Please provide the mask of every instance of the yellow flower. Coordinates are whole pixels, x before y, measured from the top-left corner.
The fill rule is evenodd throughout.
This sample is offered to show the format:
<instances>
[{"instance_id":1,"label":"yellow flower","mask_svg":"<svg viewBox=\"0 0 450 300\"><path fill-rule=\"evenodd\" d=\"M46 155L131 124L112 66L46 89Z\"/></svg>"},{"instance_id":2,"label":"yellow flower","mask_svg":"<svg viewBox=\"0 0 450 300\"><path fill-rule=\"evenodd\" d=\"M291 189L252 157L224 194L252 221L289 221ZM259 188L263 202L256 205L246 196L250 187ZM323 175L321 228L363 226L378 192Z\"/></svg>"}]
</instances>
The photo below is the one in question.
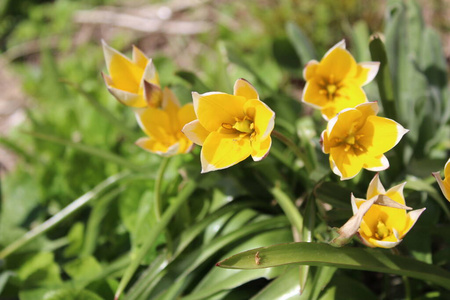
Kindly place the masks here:
<instances>
[{"instance_id":1,"label":"yellow flower","mask_svg":"<svg viewBox=\"0 0 450 300\"><path fill-rule=\"evenodd\" d=\"M361 87L373 80L377 73L379 68L379 62L365 62L357 64L353 57L345 48L345 41L343 40L329 50L324 56L320 62L313 60L307 63L303 71L303 75L306 81L306 85L303 91L302 101L307 104L321 110L323 116L327 121L346 108L352 108L367 101L365 93Z\"/></svg>"},{"instance_id":2,"label":"yellow flower","mask_svg":"<svg viewBox=\"0 0 450 300\"><path fill-rule=\"evenodd\" d=\"M340 176L342 180L351 178L357 175L360 171L363 168L373 171L379 171L384 170L390 165L384 154L396 145L408 130L404 128L393 120L376 116L378 110L378 106L377 102L369 102L361 104L354 108L345 109L329 121L327 125L327 129L322 132L322 140L323 152L330 155L329 157L330 165L334 173Z\"/></svg>"},{"instance_id":3,"label":"yellow flower","mask_svg":"<svg viewBox=\"0 0 450 300\"><path fill-rule=\"evenodd\" d=\"M148 101L151 106L158 106L159 103L153 104L150 99L146 99L144 96L144 80L159 87L159 79L158 74L152 62L152 60L147 58L137 47L133 46L132 56L131 60L116 50L107 45L106 42L102 41L106 64L109 75L103 74L102 75L109 91L116 99L127 106L138 107L144 107L148 105Z\"/></svg>"},{"instance_id":4,"label":"yellow flower","mask_svg":"<svg viewBox=\"0 0 450 300\"><path fill-rule=\"evenodd\" d=\"M392 207L377 205L376 204L371 206L364 216L360 225L358 232L363 243L370 247L392 248L399 244L415 223L425 208L411 211L406 214L406 210ZM366 198L370 199L378 195L384 195L388 197L401 205L405 205L405 200L403 194L403 189L406 182L393 187L386 192L377 173L369 185ZM364 202L369 200L355 198L352 194L351 200L353 213L356 214L359 208Z\"/></svg>"},{"instance_id":5,"label":"yellow flower","mask_svg":"<svg viewBox=\"0 0 450 300\"><path fill-rule=\"evenodd\" d=\"M270 135L273 129L275 113L269 107L259 100L258 93L250 83L243 79L238 79L234 86L234 95L217 92L211 92L203 94L193 93L194 107L197 119L187 124L183 130L187 137L195 143L202 146L201 157L202 173L229 167L238 163L251 155L254 161L262 160L268 153L271 145L271 139Z\"/></svg>"},{"instance_id":6,"label":"yellow flower","mask_svg":"<svg viewBox=\"0 0 450 300\"><path fill-rule=\"evenodd\" d=\"M189 152L194 144L181 132L184 125L190 122L196 118L192 102L181 107L176 97L170 89L166 87L161 93L162 103L161 108L154 107L150 106L146 108L136 108L136 118L142 130L146 133L148 137L141 138L135 143L140 147L150 152L165 156L171 156L177 154ZM147 85L150 83L144 83Z\"/></svg>"},{"instance_id":7,"label":"yellow flower","mask_svg":"<svg viewBox=\"0 0 450 300\"><path fill-rule=\"evenodd\" d=\"M436 179L441 190L447 200L450 201L450 158L445 165L444 170L444 181L440 176L440 172L435 172L431 174L436 178Z\"/></svg>"}]
</instances>

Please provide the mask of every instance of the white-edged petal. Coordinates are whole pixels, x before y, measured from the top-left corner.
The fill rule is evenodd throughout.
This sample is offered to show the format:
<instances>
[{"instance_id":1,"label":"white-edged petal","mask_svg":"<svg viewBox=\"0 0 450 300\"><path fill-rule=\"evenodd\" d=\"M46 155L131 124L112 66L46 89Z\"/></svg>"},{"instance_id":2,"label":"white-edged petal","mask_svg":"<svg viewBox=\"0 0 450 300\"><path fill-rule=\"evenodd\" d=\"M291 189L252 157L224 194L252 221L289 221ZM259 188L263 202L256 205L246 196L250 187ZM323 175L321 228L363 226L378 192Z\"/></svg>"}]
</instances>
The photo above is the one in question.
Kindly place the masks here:
<instances>
[{"instance_id":1,"label":"white-edged petal","mask_svg":"<svg viewBox=\"0 0 450 300\"><path fill-rule=\"evenodd\" d=\"M346 47L345 39L344 39L340 41L327 51L323 57L322 60L328 55L335 49L338 48L344 49L345 51Z\"/></svg>"},{"instance_id":2,"label":"white-edged petal","mask_svg":"<svg viewBox=\"0 0 450 300\"><path fill-rule=\"evenodd\" d=\"M376 76L378 72L380 65L380 63L378 62L362 62L358 64L362 66L362 67L369 70L367 77L364 83L362 84L363 86L372 81Z\"/></svg>"},{"instance_id":3,"label":"white-edged petal","mask_svg":"<svg viewBox=\"0 0 450 300\"><path fill-rule=\"evenodd\" d=\"M378 172L383 171L390 167L389 161L388 160L385 155L382 155L381 162L381 166L366 168L364 168L370 171Z\"/></svg>"}]
</instances>

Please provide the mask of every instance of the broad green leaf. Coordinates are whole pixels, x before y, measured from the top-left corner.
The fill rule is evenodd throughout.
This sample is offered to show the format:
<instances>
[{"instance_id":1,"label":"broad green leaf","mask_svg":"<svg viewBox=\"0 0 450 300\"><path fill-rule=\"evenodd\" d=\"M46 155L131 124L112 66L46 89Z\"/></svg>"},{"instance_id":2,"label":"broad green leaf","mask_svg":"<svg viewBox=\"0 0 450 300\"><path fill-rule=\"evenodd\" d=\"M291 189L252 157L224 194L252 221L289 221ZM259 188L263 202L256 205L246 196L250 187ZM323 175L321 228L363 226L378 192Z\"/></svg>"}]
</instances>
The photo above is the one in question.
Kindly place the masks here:
<instances>
[{"instance_id":1,"label":"broad green leaf","mask_svg":"<svg viewBox=\"0 0 450 300\"><path fill-rule=\"evenodd\" d=\"M67 236L67 237L69 241L69 245L68 247L64 249L64 255L66 258L71 257L77 256L80 252L83 245L84 235L84 223L80 222L76 222L71 228Z\"/></svg>"},{"instance_id":2,"label":"broad green leaf","mask_svg":"<svg viewBox=\"0 0 450 300\"><path fill-rule=\"evenodd\" d=\"M373 61L378 61L380 65L378 73L375 79L377 82L379 91L380 99L382 104L384 115L387 117L395 120L397 116L394 91L390 72L388 59L384 43L382 41L379 36L372 36L372 39L369 45L371 56Z\"/></svg>"},{"instance_id":3,"label":"broad green leaf","mask_svg":"<svg viewBox=\"0 0 450 300\"><path fill-rule=\"evenodd\" d=\"M296 73L298 73L301 68L301 64L295 50L289 40L285 38L278 38L273 41L272 45L272 49L274 57L278 64L283 67Z\"/></svg>"},{"instance_id":4,"label":"broad green leaf","mask_svg":"<svg viewBox=\"0 0 450 300\"><path fill-rule=\"evenodd\" d=\"M87 256L85 257L79 258L71 261L65 264L64 267L65 272L73 279L86 281L86 283L95 278L102 272L102 268L100 264L95 257L91 256Z\"/></svg>"},{"instance_id":5,"label":"broad green leaf","mask_svg":"<svg viewBox=\"0 0 450 300\"><path fill-rule=\"evenodd\" d=\"M212 90L203 83L203 82L195 73L187 71L179 71L175 74L191 85L191 90L200 93L205 93L210 91Z\"/></svg>"},{"instance_id":6,"label":"broad green leaf","mask_svg":"<svg viewBox=\"0 0 450 300\"><path fill-rule=\"evenodd\" d=\"M314 48L310 41L300 28L294 23L290 22L286 24L286 32L300 59L302 64L305 65L309 61L317 58Z\"/></svg>"},{"instance_id":7,"label":"broad green leaf","mask_svg":"<svg viewBox=\"0 0 450 300\"><path fill-rule=\"evenodd\" d=\"M445 288L450 288L450 272L444 270L436 266L427 264L407 257L395 256L379 250L358 248L335 248L327 244L313 243L291 243L254 249L234 255L218 263L220 267L235 269L255 269L279 266L289 264L294 264L322 266L332 266L340 268L363 270L402 275L428 281L439 285ZM260 265L255 263L255 259L256 252L259 252L260 260Z\"/></svg>"}]
</instances>

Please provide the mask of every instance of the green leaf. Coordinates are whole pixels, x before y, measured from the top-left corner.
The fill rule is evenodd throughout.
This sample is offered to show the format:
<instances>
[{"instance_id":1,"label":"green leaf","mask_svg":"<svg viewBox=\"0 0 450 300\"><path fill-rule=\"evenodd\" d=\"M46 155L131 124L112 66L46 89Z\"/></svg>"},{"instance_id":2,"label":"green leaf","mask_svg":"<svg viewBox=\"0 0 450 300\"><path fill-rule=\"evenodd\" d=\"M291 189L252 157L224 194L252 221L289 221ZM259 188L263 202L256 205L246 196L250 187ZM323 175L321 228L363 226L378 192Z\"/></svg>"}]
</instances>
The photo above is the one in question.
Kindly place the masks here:
<instances>
[{"instance_id":1,"label":"green leaf","mask_svg":"<svg viewBox=\"0 0 450 300\"><path fill-rule=\"evenodd\" d=\"M395 103L395 98L392 80L389 67L388 59L384 43L382 41L379 36L373 36L371 41L369 45L372 60L380 62L379 70L376 79L378 86L380 98L383 108L385 116L395 120L397 116L396 108Z\"/></svg>"},{"instance_id":2,"label":"green leaf","mask_svg":"<svg viewBox=\"0 0 450 300\"><path fill-rule=\"evenodd\" d=\"M119 165L135 171L142 171L143 167L138 166L120 156L102 149L97 148L92 146L74 142L45 134L36 132L25 132L28 134L39 139L45 140L51 142L78 150L101 158L107 161L113 162Z\"/></svg>"},{"instance_id":3,"label":"green leaf","mask_svg":"<svg viewBox=\"0 0 450 300\"><path fill-rule=\"evenodd\" d=\"M313 45L307 37L299 27L295 23L289 22L286 25L286 31L288 36L300 59L302 64L304 65L311 60L316 59L317 56L314 49Z\"/></svg>"},{"instance_id":4,"label":"green leaf","mask_svg":"<svg viewBox=\"0 0 450 300\"><path fill-rule=\"evenodd\" d=\"M285 268L281 268L263 269L263 272L258 272L259 270L226 270L218 268L213 268L203 279L188 296L182 298L186 300L202 299L210 296L223 290L232 289L252 280L263 277L267 279L271 279L279 275ZM256 236L241 244L229 252L226 256L244 249L252 248L255 245L264 245L270 243L281 243L287 241L292 241L292 235L289 230L282 229L280 230L272 231L263 233Z\"/></svg>"},{"instance_id":5,"label":"green leaf","mask_svg":"<svg viewBox=\"0 0 450 300\"><path fill-rule=\"evenodd\" d=\"M103 300L101 297L94 293L90 291L86 290L77 290L69 288L65 288L67 289L62 289L45 293L43 298L41 299L44 300Z\"/></svg>"},{"instance_id":6,"label":"green leaf","mask_svg":"<svg viewBox=\"0 0 450 300\"><path fill-rule=\"evenodd\" d=\"M175 74L191 85L191 90L200 93L205 93L210 91L212 90L203 83L203 82L195 73L187 71L179 71Z\"/></svg>"},{"instance_id":7,"label":"green leaf","mask_svg":"<svg viewBox=\"0 0 450 300\"><path fill-rule=\"evenodd\" d=\"M66 258L69 257L77 256L80 252L83 244L84 232L84 223L80 222L76 222L71 228L67 236L67 237L69 241L69 245L68 247L64 249L64 255Z\"/></svg>"},{"instance_id":8,"label":"green leaf","mask_svg":"<svg viewBox=\"0 0 450 300\"><path fill-rule=\"evenodd\" d=\"M97 277L102 272L102 268L96 258L92 256L88 256L80 258L71 261L65 264L64 267L65 272L72 278L76 280L82 280L87 282L91 279Z\"/></svg>"},{"instance_id":9,"label":"green leaf","mask_svg":"<svg viewBox=\"0 0 450 300\"><path fill-rule=\"evenodd\" d=\"M450 272L444 270L436 266L427 264L410 258L399 256L395 256L379 250L356 248L335 248L327 244L315 243L291 243L289 244L276 245L263 248L259 248L243 252L230 257L218 263L217 265L224 268L239 269L255 269L279 266L289 264L294 264L322 266L334 266L334 267L378 272L395 274L407 276L431 282L446 288L450 288ZM259 252L260 260L260 264L256 264L254 258L257 252Z\"/></svg>"},{"instance_id":10,"label":"green leaf","mask_svg":"<svg viewBox=\"0 0 450 300\"><path fill-rule=\"evenodd\" d=\"M272 49L274 57L278 64L282 67L297 73L300 68L301 70L301 64L295 50L289 40L285 38L278 38L273 41L272 45Z\"/></svg>"},{"instance_id":11,"label":"green leaf","mask_svg":"<svg viewBox=\"0 0 450 300\"><path fill-rule=\"evenodd\" d=\"M335 276L327 286L326 290L322 294L319 300L332 300L336 299L357 300L365 299L366 300L376 300L377 298L370 290L367 286L361 283L361 282L347 276L339 274L339 276Z\"/></svg>"}]
</instances>

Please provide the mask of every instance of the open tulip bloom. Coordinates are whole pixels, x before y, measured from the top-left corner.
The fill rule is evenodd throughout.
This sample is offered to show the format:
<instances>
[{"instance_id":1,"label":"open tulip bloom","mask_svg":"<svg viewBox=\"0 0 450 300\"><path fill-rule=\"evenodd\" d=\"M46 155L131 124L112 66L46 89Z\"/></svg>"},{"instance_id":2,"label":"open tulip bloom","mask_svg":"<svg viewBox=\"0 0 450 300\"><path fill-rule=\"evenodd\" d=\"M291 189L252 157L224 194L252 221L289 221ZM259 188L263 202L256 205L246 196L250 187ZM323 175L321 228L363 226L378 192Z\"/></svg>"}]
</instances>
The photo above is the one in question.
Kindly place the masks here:
<instances>
[{"instance_id":1,"label":"open tulip bloom","mask_svg":"<svg viewBox=\"0 0 450 300\"><path fill-rule=\"evenodd\" d=\"M217 92L211 92L203 94L193 93L194 107L197 119L189 123L182 130L190 140L197 144L202 146L201 155L202 173L229 167L236 164L250 156L256 161L263 159L268 154L271 144L271 139L270 135L274 127L274 121L275 113L259 99L258 93L250 83L243 79L239 79L235 82L233 95Z\"/></svg>"},{"instance_id":2,"label":"open tulip bloom","mask_svg":"<svg viewBox=\"0 0 450 300\"><path fill-rule=\"evenodd\" d=\"M379 62L364 62L357 64L355 60L352 56L345 48L345 41L343 40L329 50L324 56L320 62L313 60L307 63L303 71L303 76L306 81L306 85L303 91L302 101L307 104L321 110L323 117L328 120L335 116L337 113L346 108L352 108L367 101L363 86L373 80L377 73L379 68Z\"/></svg>"},{"instance_id":3,"label":"open tulip bloom","mask_svg":"<svg viewBox=\"0 0 450 300\"><path fill-rule=\"evenodd\" d=\"M436 178L436 179L441 190L445 198L449 201L450 201L450 158L445 165L444 170L444 181L440 176L440 172L435 172L431 174Z\"/></svg>"},{"instance_id":4,"label":"open tulip bloom","mask_svg":"<svg viewBox=\"0 0 450 300\"><path fill-rule=\"evenodd\" d=\"M108 46L103 40L103 49L107 68L109 75L103 74L102 75L109 91L116 99L127 106L136 107L144 107L148 105L148 99L145 99L144 94L144 82L146 81L159 87L159 79L158 74L152 62L152 60L147 58L137 47L133 46L132 56L131 60L116 50Z\"/></svg>"},{"instance_id":5,"label":"open tulip bloom","mask_svg":"<svg viewBox=\"0 0 450 300\"><path fill-rule=\"evenodd\" d=\"M387 206L377 205L376 204L371 206L364 216L360 225L358 232L361 239L364 244L370 247L392 248L399 244L421 215L425 208L411 211L407 213L405 209L401 209ZM369 185L366 197L370 199L378 195L385 195L401 205L405 205L405 200L403 194L403 190L405 183L400 184L393 187L386 192L377 173ZM355 198L352 194L351 202L354 215L358 212L359 207L367 200Z\"/></svg>"},{"instance_id":6,"label":"open tulip bloom","mask_svg":"<svg viewBox=\"0 0 450 300\"><path fill-rule=\"evenodd\" d=\"M162 103L160 108L150 106L146 108L136 108L136 118L142 130L146 133L148 137L141 138L135 143L140 147L150 152L165 156L170 156L188 152L192 149L193 144L181 131L185 124L189 123L196 118L192 102L181 107L176 97L170 89L166 87L161 92Z\"/></svg>"},{"instance_id":7,"label":"open tulip bloom","mask_svg":"<svg viewBox=\"0 0 450 300\"><path fill-rule=\"evenodd\" d=\"M396 145L408 130L404 128L396 122L387 118L376 116L378 110L378 106L377 102L369 102L361 104L354 108L346 109L342 111L328 122L327 127L322 133L322 144L323 152L330 155L329 157L330 165L334 173L340 176L342 180L353 178L364 168L373 171L382 171L389 167L389 163L384 154Z\"/></svg>"}]
</instances>

